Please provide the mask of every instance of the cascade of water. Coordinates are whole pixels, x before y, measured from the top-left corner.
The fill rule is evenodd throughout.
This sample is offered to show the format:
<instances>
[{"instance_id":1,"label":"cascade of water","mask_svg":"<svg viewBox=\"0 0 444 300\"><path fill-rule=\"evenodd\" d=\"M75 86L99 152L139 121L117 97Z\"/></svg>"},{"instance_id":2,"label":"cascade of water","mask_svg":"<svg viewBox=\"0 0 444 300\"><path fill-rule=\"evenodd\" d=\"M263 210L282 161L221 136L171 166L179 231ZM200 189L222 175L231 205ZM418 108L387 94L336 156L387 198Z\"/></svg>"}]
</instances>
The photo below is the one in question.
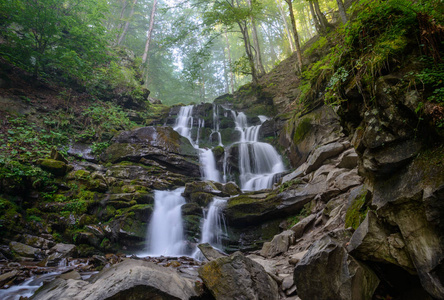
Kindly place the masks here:
<instances>
[{"instance_id":1,"label":"cascade of water","mask_svg":"<svg viewBox=\"0 0 444 300\"><path fill-rule=\"evenodd\" d=\"M193 119L192 114L194 105L190 105L188 106L183 106L181 107L177 118L176 121L175 127L173 129L179 133L181 135L189 139L192 144L194 145L194 144L191 138L191 131L193 124Z\"/></svg>"},{"instance_id":2,"label":"cascade of water","mask_svg":"<svg viewBox=\"0 0 444 300\"><path fill-rule=\"evenodd\" d=\"M213 104L213 130L212 134L215 133L217 134L218 138L218 144L219 146L223 146L220 130L219 111L219 107L217 104Z\"/></svg>"},{"instance_id":3,"label":"cascade of water","mask_svg":"<svg viewBox=\"0 0 444 300\"><path fill-rule=\"evenodd\" d=\"M182 220L181 207L185 203L185 199L181 195L185 188L180 188L173 191L155 191L155 201L153 214L148 229L148 235L147 240L148 242L147 249L150 256L162 256L160 255L176 256L183 255L184 249L183 222Z\"/></svg>"},{"instance_id":4,"label":"cascade of water","mask_svg":"<svg viewBox=\"0 0 444 300\"><path fill-rule=\"evenodd\" d=\"M271 188L275 177L277 174L285 171L284 165L280 156L274 148L269 144L261 142L258 142L258 137L260 128L267 119L265 116L259 116L262 125L248 126L246 115L241 112L236 114L236 112L232 111L236 126L236 130L240 132L241 136L238 143L239 145L239 162L240 180L241 188L244 190L257 190Z\"/></svg>"},{"instance_id":5,"label":"cascade of water","mask_svg":"<svg viewBox=\"0 0 444 300\"><path fill-rule=\"evenodd\" d=\"M221 248L222 244L222 239L227 233L227 229L225 220L224 216L222 212L228 200L225 199L214 197L213 201L210 204L208 211L205 215L204 222L202 228L202 239L201 243L208 243L217 248Z\"/></svg>"},{"instance_id":6,"label":"cascade of water","mask_svg":"<svg viewBox=\"0 0 444 300\"><path fill-rule=\"evenodd\" d=\"M202 226L202 232L201 239L200 243L209 243L213 247L222 251L223 246L222 244L222 240L227 234L227 228L223 212L224 207L226 206L227 200L222 198L214 197L208 208L207 212L204 211L204 220ZM203 258L199 249L197 249L192 256L197 259L202 260Z\"/></svg>"},{"instance_id":7,"label":"cascade of water","mask_svg":"<svg viewBox=\"0 0 444 300\"><path fill-rule=\"evenodd\" d=\"M219 182L220 180L220 173L216 167L216 161L213 153L211 149L207 149L199 148L200 129L205 126L205 121L201 119L198 120L198 124L197 137L195 143L192 139L191 134L193 123L193 116L192 118L193 105L181 107L178 115L174 129L180 134L188 139L195 148L199 150L199 158L201 166L202 180L211 180Z\"/></svg>"}]
</instances>

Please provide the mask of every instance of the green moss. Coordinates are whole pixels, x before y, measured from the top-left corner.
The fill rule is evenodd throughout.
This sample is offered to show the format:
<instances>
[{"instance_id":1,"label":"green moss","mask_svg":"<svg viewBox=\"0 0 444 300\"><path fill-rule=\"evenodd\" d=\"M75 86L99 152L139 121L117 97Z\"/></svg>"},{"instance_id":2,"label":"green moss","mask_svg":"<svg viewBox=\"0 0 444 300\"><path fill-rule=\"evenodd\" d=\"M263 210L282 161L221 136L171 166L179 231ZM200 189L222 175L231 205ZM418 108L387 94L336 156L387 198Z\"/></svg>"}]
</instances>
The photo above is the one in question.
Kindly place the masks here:
<instances>
[{"instance_id":1,"label":"green moss","mask_svg":"<svg viewBox=\"0 0 444 300\"><path fill-rule=\"evenodd\" d=\"M293 137L294 144L296 145L303 140L310 130L311 130L312 126L312 119L308 117L306 117L299 121L299 123L295 129Z\"/></svg>"},{"instance_id":2,"label":"green moss","mask_svg":"<svg viewBox=\"0 0 444 300\"><path fill-rule=\"evenodd\" d=\"M369 208L366 204L366 199L368 191L366 189L365 191L356 197L352 202L346 213L345 220L345 226L346 228L351 227L356 230L365 218L368 212Z\"/></svg>"}]
</instances>

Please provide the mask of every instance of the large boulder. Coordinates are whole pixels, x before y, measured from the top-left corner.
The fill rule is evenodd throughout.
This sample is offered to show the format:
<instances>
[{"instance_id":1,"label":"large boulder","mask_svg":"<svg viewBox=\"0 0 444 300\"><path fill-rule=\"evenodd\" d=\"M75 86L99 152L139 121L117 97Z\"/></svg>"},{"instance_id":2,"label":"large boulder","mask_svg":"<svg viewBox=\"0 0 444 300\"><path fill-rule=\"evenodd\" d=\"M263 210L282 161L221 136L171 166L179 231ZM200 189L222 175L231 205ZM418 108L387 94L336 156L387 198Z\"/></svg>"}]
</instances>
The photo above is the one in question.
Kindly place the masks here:
<instances>
[{"instance_id":1,"label":"large boulder","mask_svg":"<svg viewBox=\"0 0 444 300\"><path fill-rule=\"evenodd\" d=\"M280 131L279 142L285 150L285 155L289 157L292 166L297 167L305 162L314 149L321 145L324 145L335 141L342 136L341 132L342 128L339 122L339 118L330 106L322 106L302 116L296 115L285 123L284 129Z\"/></svg>"},{"instance_id":2,"label":"large boulder","mask_svg":"<svg viewBox=\"0 0 444 300\"><path fill-rule=\"evenodd\" d=\"M369 211L365 219L354 233L347 247L348 252L355 257L365 261L369 260L371 261L395 264L403 268L414 275L415 269L407 251L405 243L399 232L391 232L390 226L384 224L378 219L376 214L372 211Z\"/></svg>"},{"instance_id":3,"label":"large boulder","mask_svg":"<svg viewBox=\"0 0 444 300\"><path fill-rule=\"evenodd\" d=\"M272 299L279 299L277 283L268 276L264 268L258 263L246 257L238 251L230 256L216 259L206 264L199 269L199 274L205 285L216 299L224 300L241 299L259 299L263 300Z\"/></svg>"},{"instance_id":4,"label":"large boulder","mask_svg":"<svg viewBox=\"0 0 444 300\"><path fill-rule=\"evenodd\" d=\"M59 278L45 285L40 289L36 293L31 299L37 300L62 299L80 300L113 299L113 300L126 299L140 300L145 299L190 299L199 295L192 280L181 277L176 270L157 265L153 263L139 260L133 260L129 259L104 270L87 281L70 279L67 280Z\"/></svg>"},{"instance_id":5,"label":"large boulder","mask_svg":"<svg viewBox=\"0 0 444 300\"><path fill-rule=\"evenodd\" d=\"M443 274L444 266L444 234L442 230L442 221L444 216L442 203L443 199L444 168L436 166L442 162L442 149L438 152L426 154L417 158L405 169L389 179L377 179L374 184L372 204L376 209L378 217L387 223L398 228L408 254L412 261L424 289L435 298L444 299L444 278Z\"/></svg>"},{"instance_id":6,"label":"large boulder","mask_svg":"<svg viewBox=\"0 0 444 300\"><path fill-rule=\"evenodd\" d=\"M312 245L302 259L296 266L294 272L294 282L296 283L298 295L303 299L324 299L347 300L351 299L355 300L372 299L373 294L379 283L378 277L366 266L349 255L344 247L351 234L349 231L340 229L329 233Z\"/></svg>"},{"instance_id":7,"label":"large boulder","mask_svg":"<svg viewBox=\"0 0 444 300\"><path fill-rule=\"evenodd\" d=\"M198 152L191 144L188 139L181 136L170 127L145 127L130 131L123 132L112 140L113 144L102 154L101 159L105 161L114 163L124 161L140 162L144 159L147 161L151 160L165 167L170 171L189 176L196 177L200 177L200 168L198 162Z\"/></svg>"}]
</instances>

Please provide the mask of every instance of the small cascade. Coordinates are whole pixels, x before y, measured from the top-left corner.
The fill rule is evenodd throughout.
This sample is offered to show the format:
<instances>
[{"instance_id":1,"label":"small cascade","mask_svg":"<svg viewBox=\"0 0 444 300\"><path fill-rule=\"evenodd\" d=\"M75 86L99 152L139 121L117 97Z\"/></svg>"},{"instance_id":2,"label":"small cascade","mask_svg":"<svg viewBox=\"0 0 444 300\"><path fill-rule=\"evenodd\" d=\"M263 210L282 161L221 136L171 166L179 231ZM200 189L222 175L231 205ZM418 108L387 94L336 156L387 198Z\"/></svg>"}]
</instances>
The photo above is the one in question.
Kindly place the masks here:
<instances>
[{"instance_id":1,"label":"small cascade","mask_svg":"<svg viewBox=\"0 0 444 300\"><path fill-rule=\"evenodd\" d=\"M180 188L173 191L155 191L155 201L153 214L148 229L147 245L148 255L153 256L176 256L183 255L185 242L184 240L182 214L181 213L181 206L185 204L185 200L181 195L185 188Z\"/></svg>"},{"instance_id":2,"label":"small cascade","mask_svg":"<svg viewBox=\"0 0 444 300\"><path fill-rule=\"evenodd\" d=\"M174 129L181 135L187 138L195 148L199 150L199 158L201 166L202 180L211 180L219 182L221 177L219 172L216 167L216 163L214 155L211 149L199 148L200 131L205 125L205 120L201 119L198 119L198 124L196 141L193 141L191 134L192 129L194 120L192 114L194 105L190 105L181 107L178 115Z\"/></svg>"},{"instance_id":3,"label":"small cascade","mask_svg":"<svg viewBox=\"0 0 444 300\"><path fill-rule=\"evenodd\" d=\"M260 127L267 119L265 116L259 116L261 123L261 125L248 126L246 115L242 112L236 114L236 112L232 111L236 126L236 130L240 132L241 136L239 142L239 160L240 182L241 188L244 190L258 190L271 188L276 175L285 171L285 168L281 157L274 148L274 147L267 143L259 142L258 139Z\"/></svg>"},{"instance_id":4,"label":"small cascade","mask_svg":"<svg viewBox=\"0 0 444 300\"><path fill-rule=\"evenodd\" d=\"M202 238L201 243L209 243L214 247L220 249L222 248L222 239L227 233L227 229L225 220L224 216L222 212L224 207L226 206L227 200L222 198L214 197L213 201L209 205L208 211L205 215L204 222L202 228Z\"/></svg>"},{"instance_id":5,"label":"small cascade","mask_svg":"<svg viewBox=\"0 0 444 300\"><path fill-rule=\"evenodd\" d=\"M212 134L216 134L218 138L218 145L223 147L222 139L220 131L219 111L219 106L215 104L213 104L213 129Z\"/></svg>"},{"instance_id":6,"label":"small cascade","mask_svg":"<svg viewBox=\"0 0 444 300\"><path fill-rule=\"evenodd\" d=\"M173 129L183 136L190 140L190 141L194 146L194 143L191 138L191 131L193 124L193 119L192 114L194 105L190 105L188 106L182 106L180 109L178 116L176 120L176 123Z\"/></svg>"},{"instance_id":7,"label":"small cascade","mask_svg":"<svg viewBox=\"0 0 444 300\"><path fill-rule=\"evenodd\" d=\"M227 228L223 212L224 207L226 206L227 200L222 198L214 197L213 201L210 204L206 213L204 210L204 218L202 226L202 235L200 243L208 243L214 248L222 251L223 248L222 239L227 236ZM194 258L199 260L203 260L203 257L199 249L196 249L192 256Z\"/></svg>"}]
</instances>

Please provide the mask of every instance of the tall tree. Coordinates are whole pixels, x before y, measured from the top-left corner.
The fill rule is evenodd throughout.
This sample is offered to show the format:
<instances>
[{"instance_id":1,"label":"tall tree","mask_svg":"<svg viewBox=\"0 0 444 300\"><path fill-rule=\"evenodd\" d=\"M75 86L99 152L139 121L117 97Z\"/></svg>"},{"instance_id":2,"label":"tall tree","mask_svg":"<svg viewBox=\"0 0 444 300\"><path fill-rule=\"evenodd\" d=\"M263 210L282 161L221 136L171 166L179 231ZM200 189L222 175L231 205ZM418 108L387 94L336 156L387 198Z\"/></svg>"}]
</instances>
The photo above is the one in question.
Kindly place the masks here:
<instances>
[{"instance_id":1,"label":"tall tree","mask_svg":"<svg viewBox=\"0 0 444 300\"><path fill-rule=\"evenodd\" d=\"M293 39L292 39L290 30L288 25L286 16L283 8L281 5L280 0L275 0L278 8L281 15L282 21L284 25L285 31L287 35L289 42L291 51L293 52L295 51L295 47Z\"/></svg>"},{"instance_id":2,"label":"tall tree","mask_svg":"<svg viewBox=\"0 0 444 300\"><path fill-rule=\"evenodd\" d=\"M260 48L258 35L257 31L257 27L254 15L252 14L251 13L250 17L252 33L253 42L254 48L256 65L258 70L259 76L261 76L266 73L265 72L265 71L262 60L262 56ZM251 0L247 0L247 2L250 8L252 8L252 4Z\"/></svg>"},{"instance_id":3,"label":"tall tree","mask_svg":"<svg viewBox=\"0 0 444 300\"><path fill-rule=\"evenodd\" d=\"M344 24L347 23L348 20L344 4L342 0L337 0L338 8L342 23Z\"/></svg>"},{"instance_id":4,"label":"tall tree","mask_svg":"<svg viewBox=\"0 0 444 300\"><path fill-rule=\"evenodd\" d=\"M235 84L234 81L234 75L232 69L232 62L231 49L230 44L228 38L228 32L226 26L224 28L224 33L226 45L228 60L228 65L230 78L231 88L231 93L234 93Z\"/></svg>"},{"instance_id":5,"label":"tall tree","mask_svg":"<svg viewBox=\"0 0 444 300\"><path fill-rule=\"evenodd\" d=\"M285 0L288 5L290 14L290 18L292 26L293 34L295 42L296 49L298 62L299 72L302 72L302 64L303 66L302 59L302 55L301 50L298 33L297 30L296 23L293 10L292 1L293 0Z\"/></svg>"},{"instance_id":6,"label":"tall tree","mask_svg":"<svg viewBox=\"0 0 444 300\"><path fill-rule=\"evenodd\" d=\"M125 23L123 30L120 35L116 43L116 45L121 45L128 31L128 30L130 23L131 20L134 14L135 7L138 1L139 0L134 0L133 4L132 5L130 13L126 22ZM124 7L126 7L126 2L125 0ZM123 14L123 9L122 12Z\"/></svg>"},{"instance_id":7,"label":"tall tree","mask_svg":"<svg viewBox=\"0 0 444 300\"><path fill-rule=\"evenodd\" d=\"M142 56L142 64L145 65L146 70L148 67L147 59L150 46L151 38L152 40L152 35L154 27L154 22L157 5L157 0L154 0L151 12L150 21L149 27L147 35L147 40L146 40L144 52Z\"/></svg>"},{"instance_id":8,"label":"tall tree","mask_svg":"<svg viewBox=\"0 0 444 300\"><path fill-rule=\"evenodd\" d=\"M327 20L325 16L322 12L319 5L319 1L317 0L309 0L313 2L314 7L318 20L319 20L322 31L325 32L330 25Z\"/></svg>"}]
</instances>

